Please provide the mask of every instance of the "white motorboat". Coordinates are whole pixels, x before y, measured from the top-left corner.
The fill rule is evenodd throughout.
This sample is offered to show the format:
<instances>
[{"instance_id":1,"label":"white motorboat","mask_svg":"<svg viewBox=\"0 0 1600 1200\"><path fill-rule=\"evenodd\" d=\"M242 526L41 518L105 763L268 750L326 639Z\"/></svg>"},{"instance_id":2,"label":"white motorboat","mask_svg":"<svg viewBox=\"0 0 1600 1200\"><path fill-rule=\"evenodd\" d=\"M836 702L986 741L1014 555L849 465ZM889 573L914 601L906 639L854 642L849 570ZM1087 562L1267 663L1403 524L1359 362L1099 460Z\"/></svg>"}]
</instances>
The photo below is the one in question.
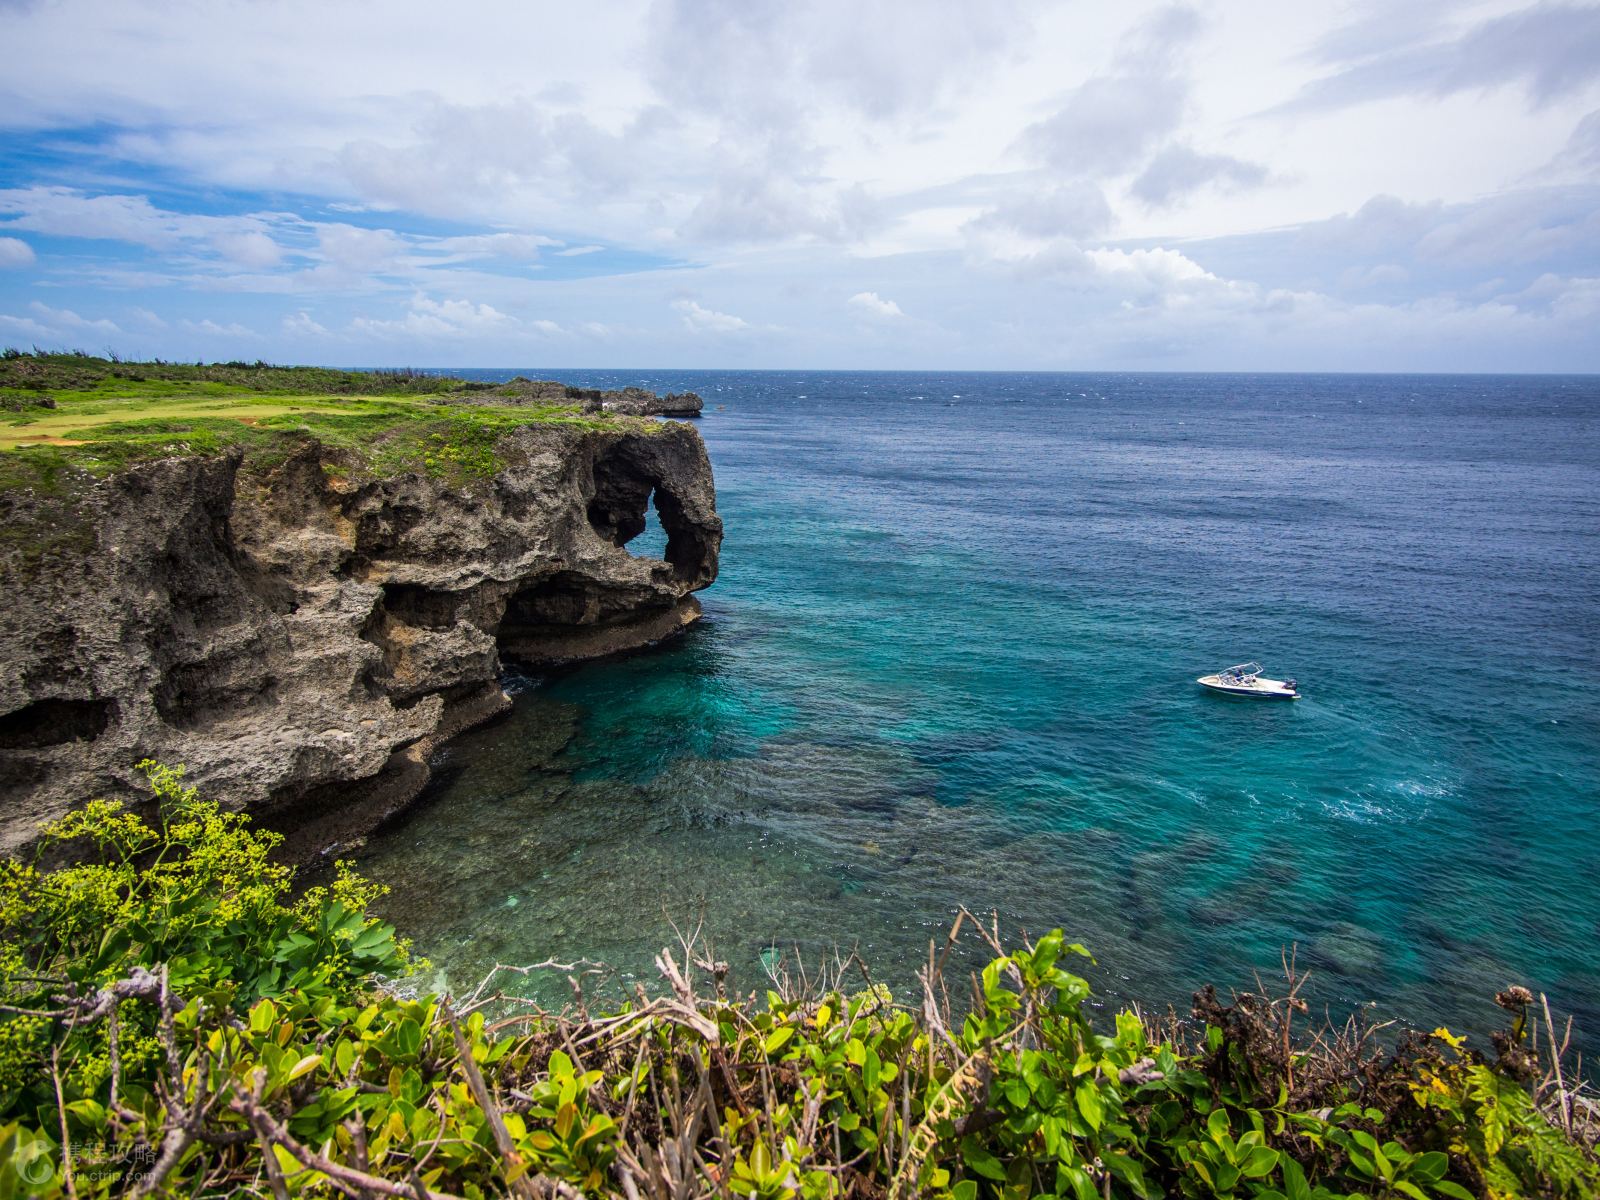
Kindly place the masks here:
<instances>
[{"instance_id":1,"label":"white motorboat","mask_svg":"<svg viewBox=\"0 0 1600 1200\"><path fill-rule=\"evenodd\" d=\"M1278 680L1263 678L1260 673L1263 669L1259 663L1251 662L1230 667L1216 673L1199 677L1197 682L1208 689L1228 695L1264 699L1300 699L1295 680Z\"/></svg>"}]
</instances>

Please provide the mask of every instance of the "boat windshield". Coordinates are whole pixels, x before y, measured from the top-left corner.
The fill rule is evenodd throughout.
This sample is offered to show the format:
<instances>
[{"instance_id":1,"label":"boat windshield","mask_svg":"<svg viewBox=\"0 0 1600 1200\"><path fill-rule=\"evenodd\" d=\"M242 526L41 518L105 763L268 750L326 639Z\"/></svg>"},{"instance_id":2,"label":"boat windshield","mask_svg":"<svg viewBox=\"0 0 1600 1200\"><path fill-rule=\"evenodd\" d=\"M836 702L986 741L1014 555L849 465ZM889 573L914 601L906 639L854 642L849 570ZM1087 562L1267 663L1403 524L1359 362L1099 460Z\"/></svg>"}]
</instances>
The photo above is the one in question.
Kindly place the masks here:
<instances>
[{"instance_id":1,"label":"boat windshield","mask_svg":"<svg viewBox=\"0 0 1600 1200\"><path fill-rule=\"evenodd\" d=\"M1250 662L1230 667L1219 673L1220 677L1224 679L1239 680L1251 679L1259 674L1263 668L1260 663Z\"/></svg>"}]
</instances>

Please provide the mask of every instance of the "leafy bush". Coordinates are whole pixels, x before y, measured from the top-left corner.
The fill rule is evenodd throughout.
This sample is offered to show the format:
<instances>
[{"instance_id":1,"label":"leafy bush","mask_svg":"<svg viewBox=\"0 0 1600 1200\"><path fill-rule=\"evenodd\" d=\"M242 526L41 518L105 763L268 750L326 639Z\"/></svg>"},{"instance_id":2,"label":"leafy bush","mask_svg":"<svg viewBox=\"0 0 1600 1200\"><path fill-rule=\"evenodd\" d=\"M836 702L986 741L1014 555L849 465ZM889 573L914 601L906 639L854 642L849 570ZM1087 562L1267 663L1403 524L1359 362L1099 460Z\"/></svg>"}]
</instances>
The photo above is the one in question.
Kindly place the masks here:
<instances>
[{"instance_id":1,"label":"leafy bush","mask_svg":"<svg viewBox=\"0 0 1600 1200\"><path fill-rule=\"evenodd\" d=\"M1581 1139L1550 1124L1529 1088L1524 1003L1493 1064L1442 1031L1383 1055L1361 1034L1295 1030L1296 998L1197 996L1198 1024L1157 1027L1126 1010L1102 1033L1091 1018L1089 985L1067 965L1088 952L1054 932L1009 953L995 939L969 1012L952 1012L932 961L914 1009L867 981L850 991L842 973L796 988L780 971L763 1003L727 994L727 965L664 951L657 962L670 989L607 1014L549 1014L500 995L403 997L381 979L406 972L407 949L365 911L378 889L342 869L337 883L292 897L290 872L270 859L277 839L183 787L179 772L144 764L161 806L155 826L100 801L49 829L50 849L87 849L85 860L49 870L10 861L0 879L0 961L6 993L0 1030L0 1196L193 1194L433 1196L820 1197L1243 1197L1255 1200L1329 1200L1334 1197L1595 1196L1600 1172Z\"/></svg>"}]
</instances>

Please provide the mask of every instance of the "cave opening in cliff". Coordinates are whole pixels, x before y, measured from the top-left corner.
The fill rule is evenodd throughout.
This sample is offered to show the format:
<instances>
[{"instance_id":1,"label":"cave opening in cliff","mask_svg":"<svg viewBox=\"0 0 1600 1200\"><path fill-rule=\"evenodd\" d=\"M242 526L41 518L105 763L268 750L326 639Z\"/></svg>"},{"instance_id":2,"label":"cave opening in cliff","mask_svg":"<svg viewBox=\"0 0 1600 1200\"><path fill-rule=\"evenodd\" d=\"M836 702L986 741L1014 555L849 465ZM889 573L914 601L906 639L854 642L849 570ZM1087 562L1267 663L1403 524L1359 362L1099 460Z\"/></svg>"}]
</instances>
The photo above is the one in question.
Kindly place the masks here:
<instances>
[{"instance_id":1,"label":"cave opening in cliff","mask_svg":"<svg viewBox=\"0 0 1600 1200\"><path fill-rule=\"evenodd\" d=\"M609 449L594 464L594 489L587 511L588 520L597 533L634 557L667 562L679 579L692 579L701 571L708 551L704 534L687 517L683 500L664 484L660 471L649 455L650 447L623 442Z\"/></svg>"},{"instance_id":2,"label":"cave opening in cliff","mask_svg":"<svg viewBox=\"0 0 1600 1200\"><path fill-rule=\"evenodd\" d=\"M629 553L637 557L666 560L669 537L661 518L658 501L659 491L653 491L648 505L644 513L644 528L624 544Z\"/></svg>"}]
</instances>

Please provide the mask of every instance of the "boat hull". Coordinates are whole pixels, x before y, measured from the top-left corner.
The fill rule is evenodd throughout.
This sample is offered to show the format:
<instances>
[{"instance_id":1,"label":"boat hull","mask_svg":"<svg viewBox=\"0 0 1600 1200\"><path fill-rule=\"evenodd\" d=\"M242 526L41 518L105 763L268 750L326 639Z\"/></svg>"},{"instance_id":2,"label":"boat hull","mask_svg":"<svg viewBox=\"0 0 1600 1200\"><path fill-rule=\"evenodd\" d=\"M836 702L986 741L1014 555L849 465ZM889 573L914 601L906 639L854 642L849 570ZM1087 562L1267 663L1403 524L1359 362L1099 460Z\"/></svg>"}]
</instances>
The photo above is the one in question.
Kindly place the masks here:
<instances>
[{"instance_id":1,"label":"boat hull","mask_svg":"<svg viewBox=\"0 0 1600 1200\"><path fill-rule=\"evenodd\" d=\"M1235 683L1224 683L1217 675L1198 677L1197 683L1215 693L1249 699L1276 700L1298 700L1300 696L1298 692L1289 688L1283 681L1260 679L1251 684Z\"/></svg>"}]
</instances>

